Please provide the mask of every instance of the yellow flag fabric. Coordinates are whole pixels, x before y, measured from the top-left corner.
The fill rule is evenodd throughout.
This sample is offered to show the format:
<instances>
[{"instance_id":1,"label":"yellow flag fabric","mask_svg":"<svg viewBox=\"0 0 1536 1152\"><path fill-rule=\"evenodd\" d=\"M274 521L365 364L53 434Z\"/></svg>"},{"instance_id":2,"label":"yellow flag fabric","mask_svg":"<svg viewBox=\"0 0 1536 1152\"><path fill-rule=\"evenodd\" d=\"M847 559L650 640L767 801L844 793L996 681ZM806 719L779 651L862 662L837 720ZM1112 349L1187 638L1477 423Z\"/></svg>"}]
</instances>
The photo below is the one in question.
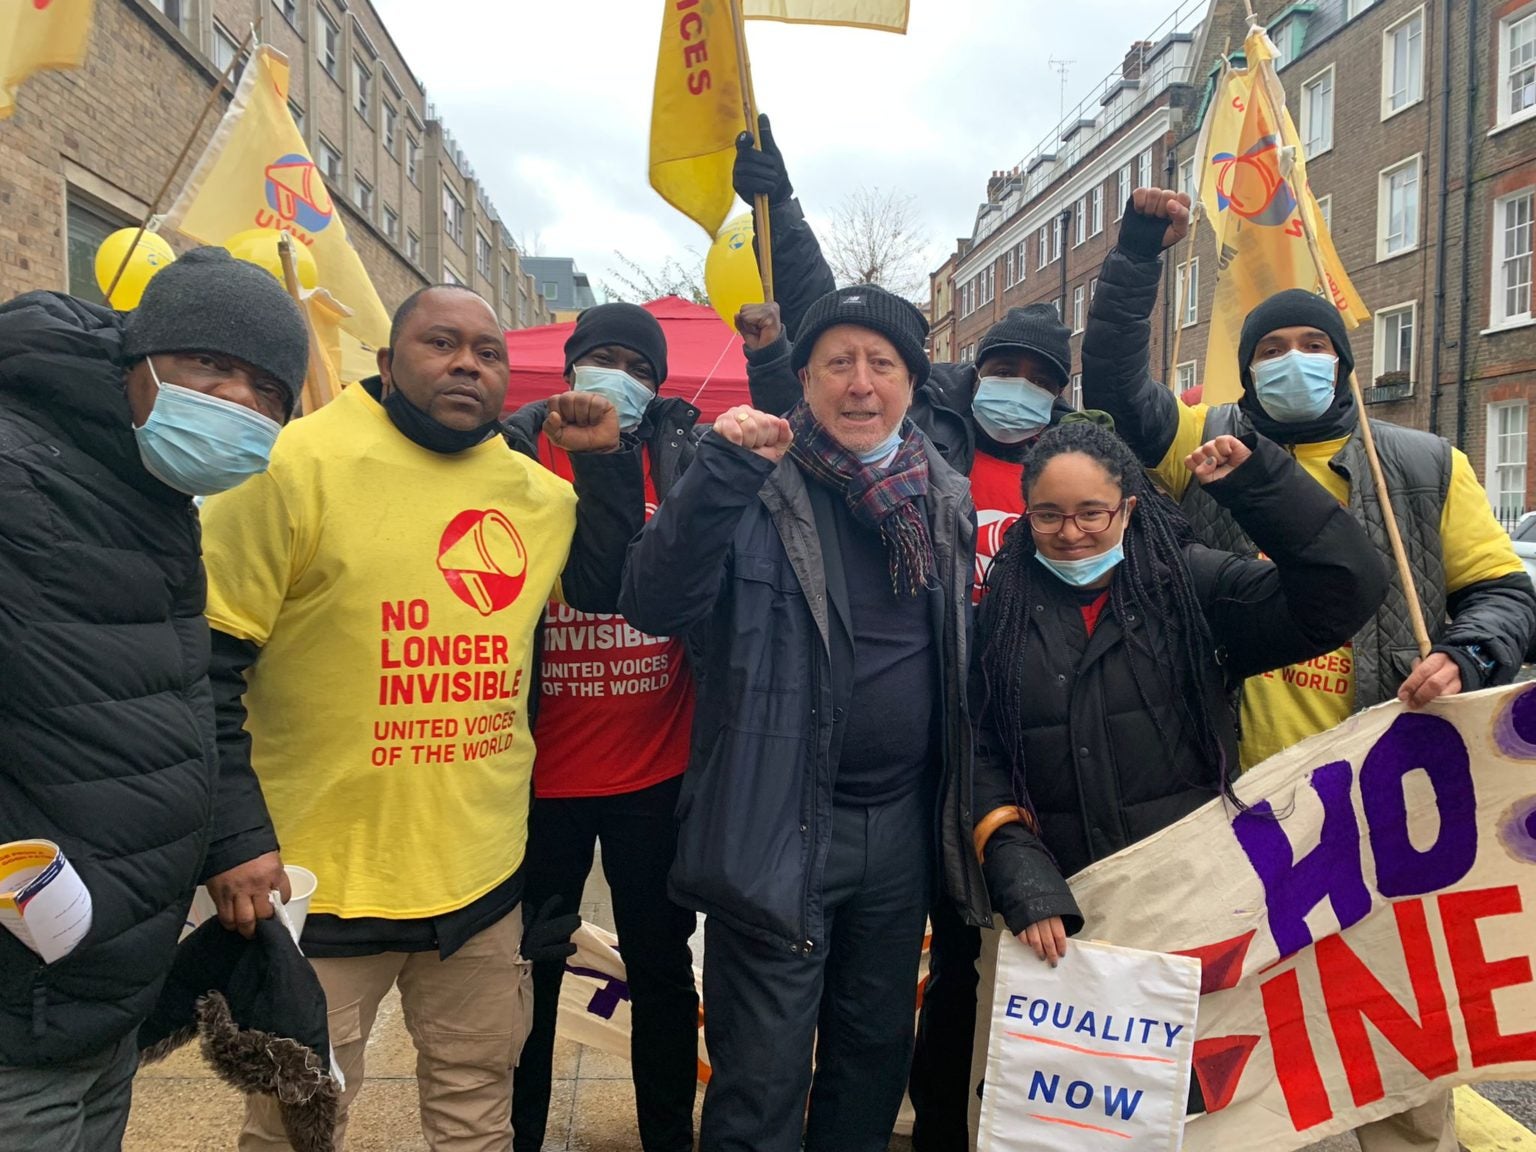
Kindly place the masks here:
<instances>
[{"instance_id":1,"label":"yellow flag fabric","mask_svg":"<svg viewBox=\"0 0 1536 1152\"><path fill-rule=\"evenodd\" d=\"M388 342L389 318L363 264L348 240L342 219L288 109L289 67L287 57L267 46L260 47L244 69L234 99L185 187L167 214L167 223L186 236L206 244L222 244L237 233L256 227L287 231L315 257L319 284L353 312L341 322L345 331L378 348Z\"/></svg>"},{"instance_id":2,"label":"yellow flag fabric","mask_svg":"<svg viewBox=\"0 0 1536 1152\"><path fill-rule=\"evenodd\" d=\"M700 225L713 240L729 213L735 200L731 180L736 137L746 129L734 24L729 0L664 0L664 12L656 75L650 140L649 183L665 200Z\"/></svg>"},{"instance_id":3,"label":"yellow flag fabric","mask_svg":"<svg viewBox=\"0 0 1536 1152\"><path fill-rule=\"evenodd\" d=\"M742 0L743 15L748 19L760 19L794 23L840 25L906 33L909 11L909 0Z\"/></svg>"},{"instance_id":4,"label":"yellow flag fabric","mask_svg":"<svg viewBox=\"0 0 1536 1152\"><path fill-rule=\"evenodd\" d=\"M304 389L306 415L334 399L340 393L345 380L342 373L344 332L341 327L352 311L324 289L315 289L304 296L304 307L315 339L311 347L311 359Z\"/></svg>"},{"instance_id":5,"label":"yellow flag fabric","mask_svg":"<svg viewBox=\"0 0 1536 1152\"><path fill-rule=\"evenodd\" d=\"M38 71L79 66L85 57L92 24L94 0L0 0L0 120L8 118L15 109L14 90L30 76Z\"/></svg>"},{"instance_id":6,"label":"yellow flag fabric","mask_svg":"<svg viewBox=\"0 0 1536 1152\"><path fill-rule=\"evenodd\" d=\"M1326 292L1306 233L1311 232L1327 275L1326 291L1352 329L1370 316L1339 260L1307 179L1304 152L1273 66L1275 49L1262 29L1254 29L1245 44L1246 68L1225 71L1202 128L1200 200L1204 217L1216 235L1219 269L1208 342L1203 401L1210 403L1234 402L1242 395L1237 352L1243 320L1252 309L1277 291L1299 287L1322 294Z\"/></svg>"}]
</instances>

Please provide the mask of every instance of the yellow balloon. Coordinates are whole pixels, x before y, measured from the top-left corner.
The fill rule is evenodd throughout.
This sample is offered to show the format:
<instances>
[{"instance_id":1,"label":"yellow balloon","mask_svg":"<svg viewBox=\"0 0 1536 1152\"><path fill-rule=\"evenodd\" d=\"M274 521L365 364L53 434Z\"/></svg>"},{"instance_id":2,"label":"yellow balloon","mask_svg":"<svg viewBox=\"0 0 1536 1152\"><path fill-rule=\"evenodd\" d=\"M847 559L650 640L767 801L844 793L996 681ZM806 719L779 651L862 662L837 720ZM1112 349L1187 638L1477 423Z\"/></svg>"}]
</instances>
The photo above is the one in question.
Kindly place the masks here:
<instances>
[{"instance_id":1,"label":"yellow balloon","mask_svg":"<svg viewBox=\"0 0 1536 1152\"><path fill-rule=\"evenodd\" d=\"M167 241L155 233L144 232L135 245L134 238L139 231L136 226L115 231L103 241L95 257L94 270L98 286L104 295L116 276L117 282L108 301L111 307L126 311L137 307L147 284L160 269L175 261L175 253ZM120 265L123 273L117 277ZM126 254L128 263L123 263Z\"/></svg>"},{"instance_id":2,"label":"yellow balloon","mask_svg":"<svg viewBox=\"0 0 1536 1152\"><path fill-rule=\"evenodd\" d=\"M753 216L748 212L729 220L724 226L708 251L705 263L705 284L711 306L734 331L736 313L744 304L764 302L763 287L753 247Z\"/></svg>"},{"instance_id":3,"label":"yellow balloon","mask_svg":"<svg viewBox=\"0 0 1536 1152\"><path fill-rule=\"evenodd\" d=\"M267 270L281 283L285 283L277 244L282 233L278 230L257 228L244 231L231 236L223 245L234 257L257 265ZM314 257L302 241L295 238L292 245L297 276L302 289L314 289L318 283L318 268Z\"/></svg>"}]
</instances>

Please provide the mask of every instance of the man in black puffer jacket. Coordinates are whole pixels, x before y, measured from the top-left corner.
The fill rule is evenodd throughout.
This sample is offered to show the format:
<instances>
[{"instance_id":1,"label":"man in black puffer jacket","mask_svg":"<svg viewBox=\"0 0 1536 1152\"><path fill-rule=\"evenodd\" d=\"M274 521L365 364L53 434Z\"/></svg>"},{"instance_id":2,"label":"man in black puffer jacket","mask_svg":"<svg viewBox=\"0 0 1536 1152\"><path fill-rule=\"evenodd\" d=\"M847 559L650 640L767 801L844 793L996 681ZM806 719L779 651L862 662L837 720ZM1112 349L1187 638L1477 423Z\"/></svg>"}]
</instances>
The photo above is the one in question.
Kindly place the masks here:
<instances>
[{"instance_id":1,"label":"man in black puffer jacket","mask_svg":"<svg viewBox=\"0 0 1536 1152\"><path fill-rule=\"evenodd\" d=\"M0 306L0 755L0 842L42 838L58 845L79 874L92 899L92 926L72 952L47 966L12 934L0 930L0 1132L7 1147L102 1152L118 1147L127 1120L139 1025L155 1005L212 839L221 834L214 819L217 769L198 516L191 497L219 491L262 469L277 431L289 416L307 364L307 335L299 308L270 275L217 249L197 249L161 271L149 285L138 310L126 315L62 295L36 291Z\"/></svg>"}]
</instances>

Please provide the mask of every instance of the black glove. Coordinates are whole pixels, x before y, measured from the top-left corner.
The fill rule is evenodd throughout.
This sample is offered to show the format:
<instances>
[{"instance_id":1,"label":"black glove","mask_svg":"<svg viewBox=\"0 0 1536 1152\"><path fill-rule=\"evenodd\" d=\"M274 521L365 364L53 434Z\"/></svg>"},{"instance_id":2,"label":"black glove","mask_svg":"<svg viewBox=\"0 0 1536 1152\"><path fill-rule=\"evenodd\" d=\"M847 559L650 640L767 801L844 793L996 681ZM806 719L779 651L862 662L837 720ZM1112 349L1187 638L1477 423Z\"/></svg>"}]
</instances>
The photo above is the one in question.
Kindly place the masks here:
<instances>
[{"instance_id":1,"label":"black glove","mask_svg":"<svg viewBox=\"0 0 1536 1152\"><path fill-rule=\"evenodd\" d=\"M792 199L793 190L782 156L773 139L768 117L764 114L759 114L759 133L761 150L754 148L752 134L746 131L737 137L737 155L732 175L734 190L749 205L757 194L768 195L770 205L780 205Z\"/></svg>"},{"instance_id":2,"label":"black glove","mask_svg":"<svg viewBox=\"0 0 1536 1152\"><path fill-rule=\"evenodd\" d=\"M552 896L535 912L525 900L523 904L524 925L520 951L522 958L530 963L540 963L562 961L575 953L578 947L569 939L582 923L579 913L560 916L553 915L561 902L559 896Z\"/></svg>"},{"instance_id":3,"label":"black glove","mask_svg":"<svg viewBox=\"0 0 1536 1152\"><path fill-rule=\"evenodd\" d=\"M1132 202L1128 199L1121 222L1117 246L1120 251L1134 258L1144 261L1158 260L1163 251L1163 240L1169 226L1169 220L1142 214L1132 207Z\"/></svg>"}]
</instances>

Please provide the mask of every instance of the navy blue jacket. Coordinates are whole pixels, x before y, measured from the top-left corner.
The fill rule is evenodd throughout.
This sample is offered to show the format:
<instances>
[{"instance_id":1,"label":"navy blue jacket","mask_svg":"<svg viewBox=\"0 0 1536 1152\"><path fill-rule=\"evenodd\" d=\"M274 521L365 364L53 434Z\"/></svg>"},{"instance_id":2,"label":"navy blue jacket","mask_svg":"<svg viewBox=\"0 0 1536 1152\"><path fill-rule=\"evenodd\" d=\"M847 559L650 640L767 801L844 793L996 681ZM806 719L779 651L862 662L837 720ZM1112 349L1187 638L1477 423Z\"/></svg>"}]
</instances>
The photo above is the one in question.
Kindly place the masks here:
<instances>
[{"instance_id":1,"label":"navy blue jacket","mask_svg":"<svg viewBox=\"0 0 1536 1152\"><path fill-rule=\"evenodd\" d=\"M810 495L801 468L788 458L775 465L710 433L702 439L692 465L630 548L618 610L636 627L656 635L689 635L697 655L698 692L691 757L678 807L679 843L669 887L674 900L761 939L801 953L826 946L821 884L830 841L835 775L850 685L834 683L833 643L845 619ZM966 699L968 625L975 532L969 484L926 442L932 483L924 504L936 556L939 592L933 597L935 632L941 643L942 771L935 835L947 890L969 923L991 923L984 883L972 849L972 737Z\"/></svg>"}]
</instances>

